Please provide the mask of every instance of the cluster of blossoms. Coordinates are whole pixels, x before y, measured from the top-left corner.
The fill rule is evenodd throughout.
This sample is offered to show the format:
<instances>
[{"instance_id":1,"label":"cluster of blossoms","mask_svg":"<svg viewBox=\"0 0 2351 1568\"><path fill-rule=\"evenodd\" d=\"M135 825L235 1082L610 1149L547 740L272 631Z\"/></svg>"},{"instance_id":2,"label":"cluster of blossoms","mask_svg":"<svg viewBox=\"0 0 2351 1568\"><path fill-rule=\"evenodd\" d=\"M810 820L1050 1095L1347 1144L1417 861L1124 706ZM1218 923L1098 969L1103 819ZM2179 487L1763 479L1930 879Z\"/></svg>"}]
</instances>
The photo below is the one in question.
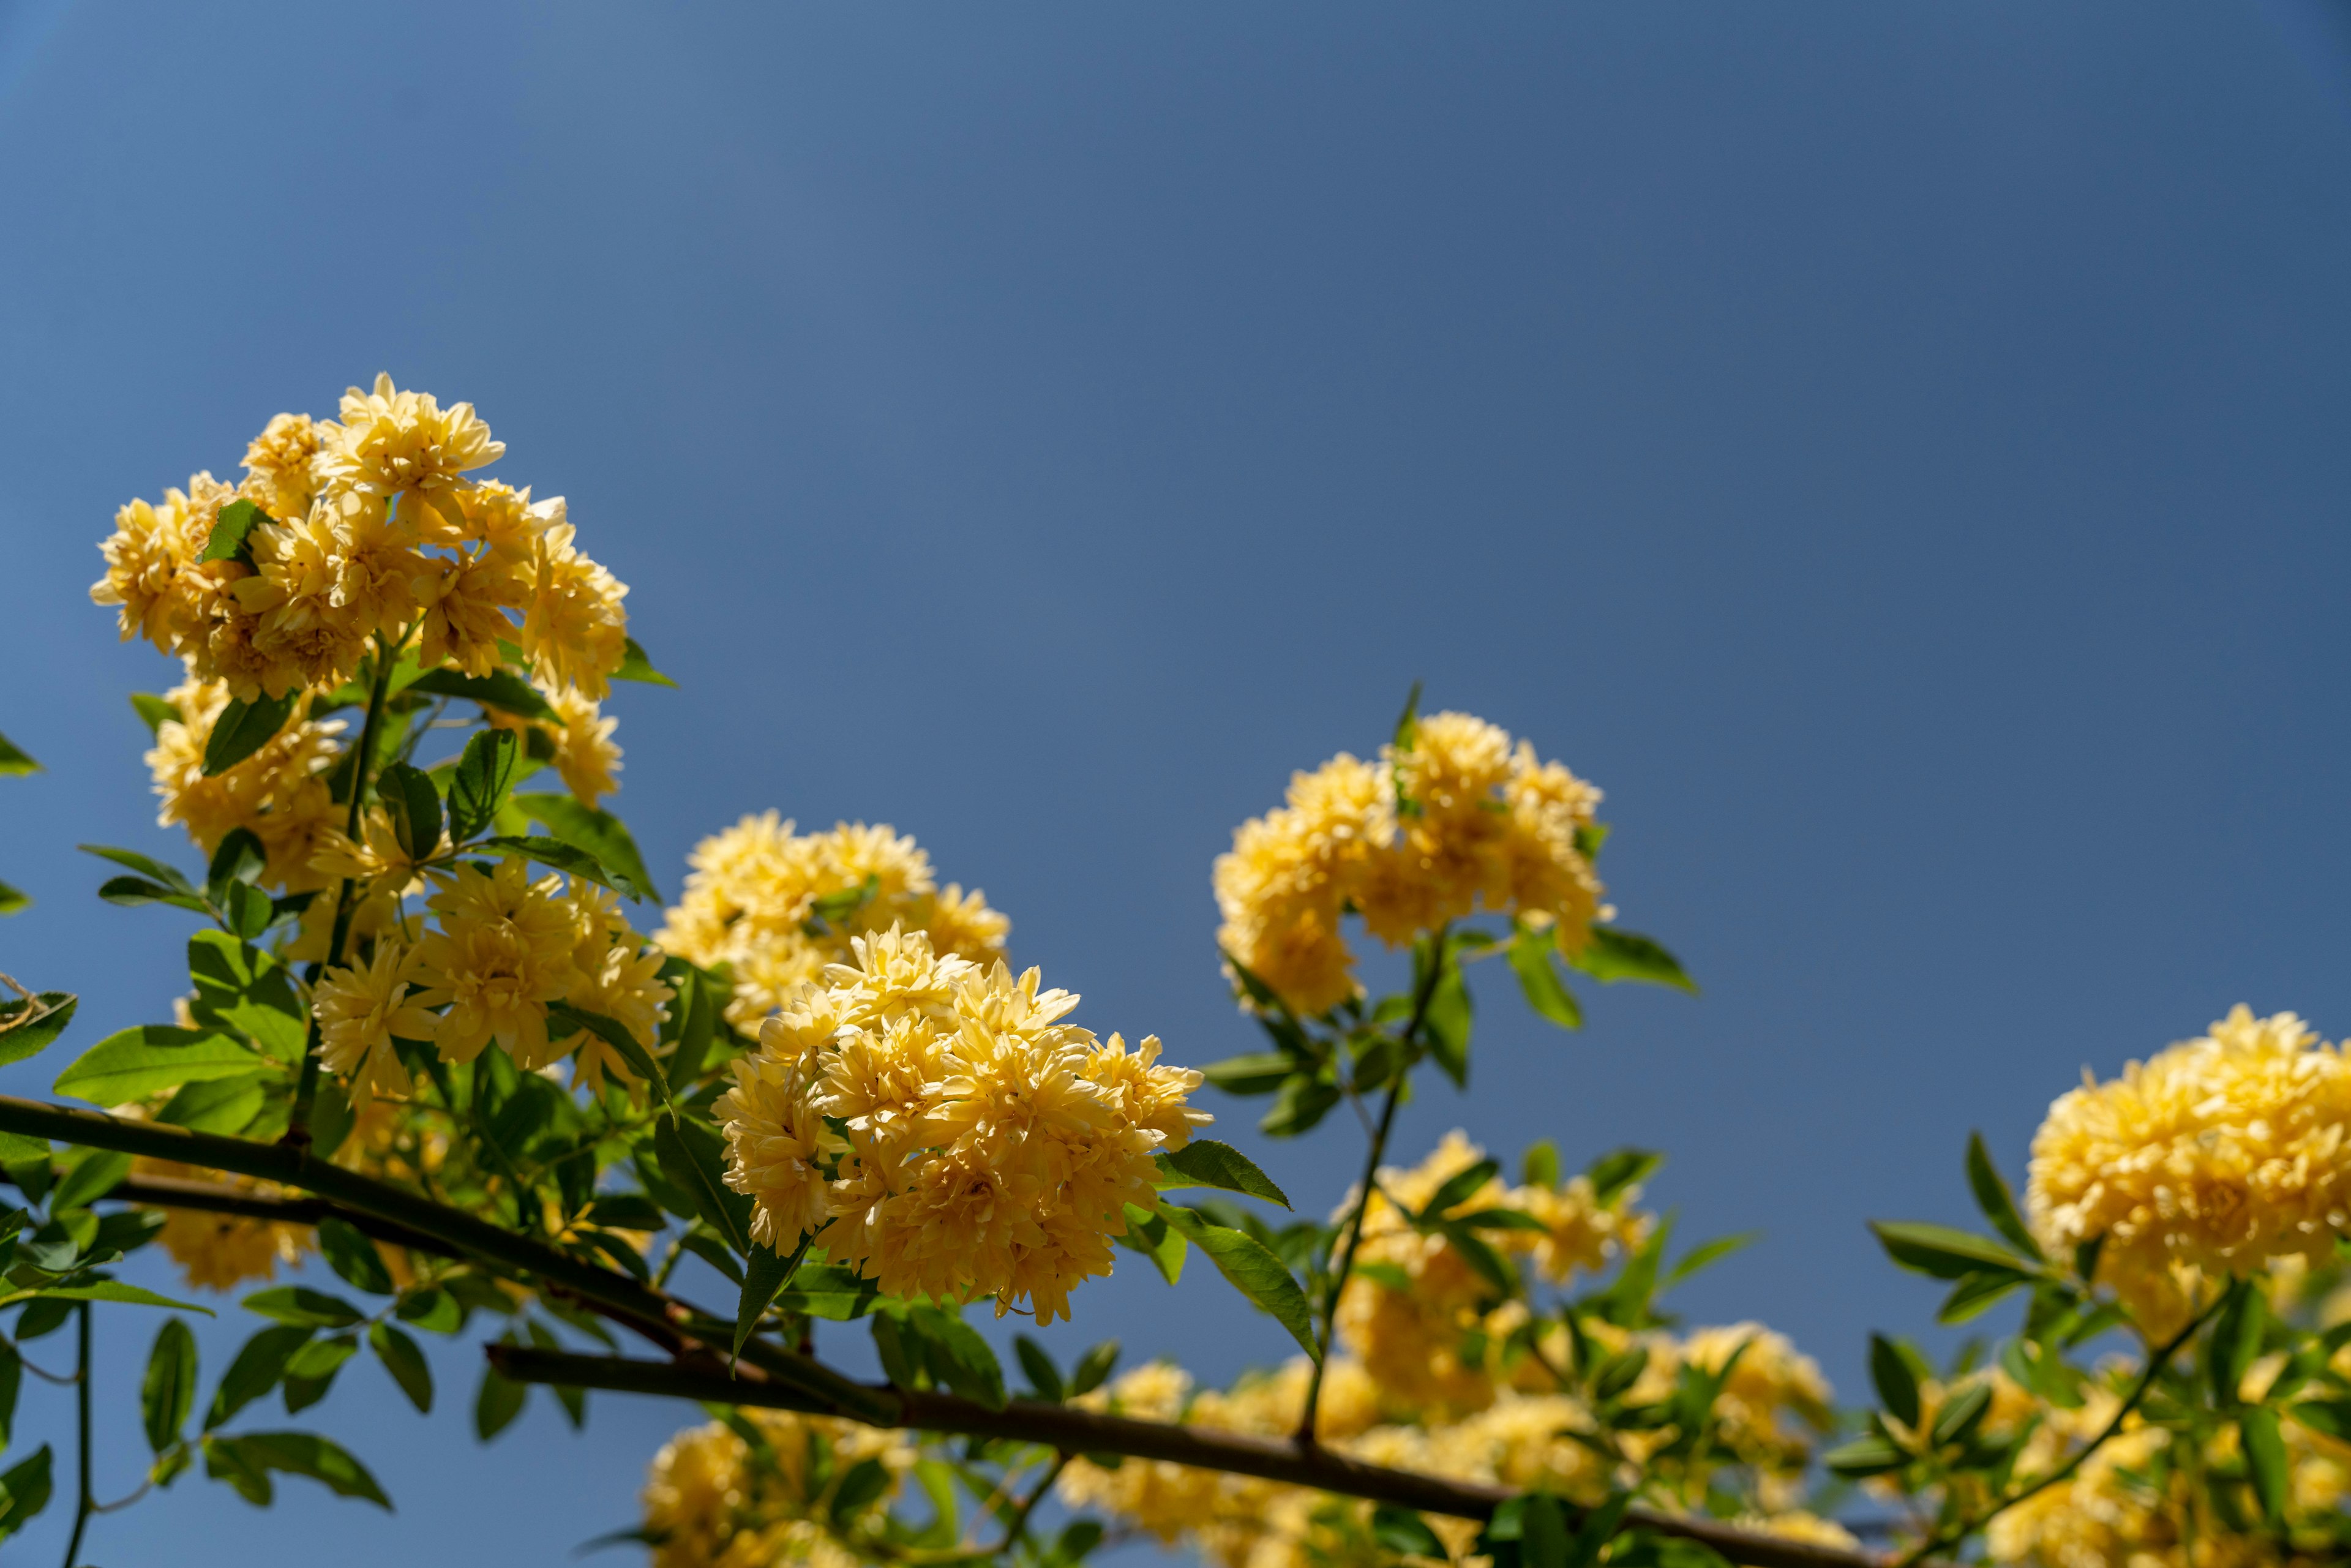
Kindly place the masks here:
<instances>
[{"instance_id":1,"label":"cluster of blossoms","mask_svg":"<svg viewBox=\"0 0 2351 1568\"><path fill-rule=\"evenodd\" d=\"M1232 850L1216 862L1214 885L1223 920L1219 945L1302 1014L1319 1015L1358 995L1353 956L1341 931L1343 916L1353 910L1371 934L1393 947L1481 909L1554 930L1560 949L1570 956L1583 950L1591 923L1607 916L1592 859L1599 790L1489 722L1449 711L1418 720L1405 747L1384 747L1376 763L1343 754L1290 781L1287 806L1240 826Z\"/></svg>"},{"instance_id":2,"label":"cluster of blossoms","mask_svg":"<svg viewBox=\"0 0 2351 1568\"><path fill-rule=\"evenodd\" d=\"M1457 1411L1479 1410L1492 1402L1507 1335L1528 1318L1523 1303L1495 1301L1495 1289L1445 1235L1416 1229L1398 1206L1417 1214L1447 1181L1482 1161L1484 1152L1455 1130L1417 1167L1380 1170L1364 1218L1358 1260L1372 1267L1353 1276L1339 1301L1337 1333L1384 1390L1415 1407ZM1559 1185L1510 1187L1494 1178L1450 1211L1457 1218L1501 1208L1533 1218L1541 1229L1503 1228L1483 1232L1491 1246L1508 1258L1530 1257L1544 1279L1558 1284L1578 1270L1595 1274L1622 1251L1640 1246L1651 1221L1633 1209L1639 1189L1627 1186L1600 1201L1588 1176L1577 1176ZM1333 1220L1353 1212L1353 1196Z\"/></svg>"},{"instance_id":3,"label":"cluster of blossoms","mask_svg":"<svg viewBox=\"0 0 2351 1568\"><path fill-rule=\"evenodd\" d=\"M678 1434L656 1456L643 1499L653 1568L765 1568L788 1562L813 1568L849 1568L866 1558L861 1552L915 1461L916 1450L906 1436L823 1417L745 1408L736 1416L764 1440L758 1455L734 1427L718 1421ZM887 1485L841 1506L844 1478L870 1458L882 1466Z\"/></svg>"},{"instance_id":4,"label":"cluster of blossoms","mask_svg":"<svg viewBox=\"0 0 2351 1568\"><path fill-rule=\"evenodd\" d=\"M1180 1149L1207 1115L1186 1106L1200 1073L1157 1064L1159 1040L1147 1037L1137 1051L1061 1021L1080 999L1062 990L1041 990L1035 968L1015 978L1001 960L989 967L935 950L925 933L895 928L850 939L853 963L831 965L783 997L781 1009L760 1027L760 1049L733 1064L734 1084L715 1108L728 1141L728 1184L757 1200L753 1237L783 1253L809 1236L830 1260L854 1268L892 1296L957 1302L993 1296L1000 1313L1025 1301L1040 1322L1068 1316L1067 1292L1084 1277L1111 1272L1110 1239L1125 1231L1124 1205L1155 1202L1155 1152Z\"/></svg>"},{"instance_id":5,"label":"cluster of blossoms","mask_svg":"<svg viewBox=\"0 0 2351 1568\"><path fill-rule=\"evenodd\" d=\"M747 1031L778 1009L795 988L817 978L827 965L847 960L852 937L898 927L925 933L935 952L983 963L1001 955L1010 923L976 890L967 896L958 883L939 890L925 852L886 824L841 823L829 832L796 835L793 823L768 810L703 840L692 852L684 892L655 938L665 950L707 968L726 965L736 985L727 1019Z\"/></svg>"},{"instance_id":6,"label":"cluster of blossoms","mask_svg":"<svg viewBox=\"0 0 2351 1568\"><path fill-rule=\"evenodd\" d=\"M2351 1062L2289 1012L2258 1019L2241 1004L2203 1036L2169 1047L2106 1084L2089 1080L2054 1102L2032 1145L2026 1209L2036 1235L2053 1251L2104 1238L2097 1268L2149 1335L2163 1338L2187 1321L2198 1299L2228 1276L2258 1272L2275 1260L2330 1258L2351 1214Z\"/></svg>"}]
</instances>

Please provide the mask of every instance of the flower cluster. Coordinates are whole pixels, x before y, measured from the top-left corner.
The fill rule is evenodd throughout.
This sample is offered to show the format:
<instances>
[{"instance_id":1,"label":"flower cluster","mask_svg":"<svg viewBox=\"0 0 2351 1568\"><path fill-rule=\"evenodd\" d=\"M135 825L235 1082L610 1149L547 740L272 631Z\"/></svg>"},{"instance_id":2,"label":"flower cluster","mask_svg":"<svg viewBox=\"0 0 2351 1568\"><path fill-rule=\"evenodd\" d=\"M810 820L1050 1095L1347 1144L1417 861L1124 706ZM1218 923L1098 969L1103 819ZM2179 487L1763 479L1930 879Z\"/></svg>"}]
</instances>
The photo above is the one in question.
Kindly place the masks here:
<instances>
[{"instance_id":1,"label":"flower cluster","mask_svg":"<svg viewBox=\"0 0 2351 1568\"><path fill-rule=\"evenodd\" d=\"M862 1560L857 1549L874 1530L915 1459L914 1446L906 1437L824 1417L746 1408L735 1417L763 1441L758 1453L733 1424L716 1422L680 1433L661 1449L653 1464L643 1499L644 1524L654 1568L767 1568L780 1563L805 1563L810 1568L845 1568ZM860 1497L841 1498L843 1480L869 1458L880 1465L886 1484Z\"/></svg>"},{"instance_id":2,"label":"flower cluster","mask_svg":"<svg viewBox=\"0 0 2351 1568\"><path fill-rule=\"evenodd\" d=\"M1339 1303L1337 1332L1384 1390L1415 1407L1457 1411L1479 1410L1493 1401L1503 1339L1527 1315L1521 1304L1497 1301L1495 1289L1449 1238L1410 1222L1449 1179L1480 1163L1484 1152L1455 1130L1417 1167L1380 1170L1364 1214L1358 1261L1371 1267L1352 1276ZM1512 1188L1493 1178L1448 1211L1457 1219L1495 1209L1510 1209L1536 1219L1542 1228L1496 1228L1480 1233L1504 1257L1531 1257L1545 1279L1561 1283L1576 1271L1597 1272L1623 1249L1638 1247L1651 1222L1633 1209L1639 1189L1626 1186L1600 1201L1589 1178L1581 1175L1557 1186L1531 1185ZM1352 1197L1335 1218L1343 1222L1354 1204Z\"/></svg>"},{"instance_id":3,"label":"flower cluster","mask_svg":"<svg viewBox=\"0 0 2351 1568\"><path fill-rule=\"evenodd\" d=\"M925 932L934 951L982 963L1001 955L1010 925L976 889L967 896L958 883L939 890L926 852L886 824L841 823L829 832L797 835L792 822L769 810L703 840L692 853L684 895L655 938L666 950L700 966L728 966L736 988L726 1017L747 1031L775 1010L794 989L848 956L852 936L900 927Z\"/></svg>"},{"instance_id":4,"label":"flower cluster","mask_svg":"<svg viewBox=\"0 0 2351 1568\"><path fill-rule=\"evenodd\" d=\"M1593 862L1599 790L1489 722L1448 711L1420 719L1374 764L1343 753L1314 771L1293 776L1285 807L1244 823L1214 869L1222 949L1303 1014L1319 1015L1357 995L1353 956L1340 928L1345 913L1356 912L1370 933L1393 947L1481 908L1555 931L1561 951L1581 952L1592 923L1606 915Z\"/></svg>"},{"instance_id":5,"label":"flower cluster","mask_svg":"<svg viewBox=\"0 0 2351 1568\"><path fill-rule=\"evenodd\" d=\"M231 831L242 828L256 833L268 855L263 881L281 892L295 893L321 889L332 878L312 862L346 817L326 777L343 756L339 741L346 727L342 719L294 721L245 759L207 778L203 760L215 726L231 700L225 683L191 677L166 695L172 715L157 725L154 747L145 755L162 806L158 825L179 825L207 856Z\"/></svg>"},{"instance_id":6,"label":"flower cluster","mask_svg":"<svg viewBox=\"0 0 2351 1568\"><path fill-rule=\"evenodd\" d=\"M1207 1115L1186 1106L1199 1073L1158 1064L1159 1040L1147 1037L1137 1051L1061 1021L1079 1002L1074 994L1041 989L1035 968L1015 978L1000 960L988 967L935 949L925 933L893 928L850 939L853 964L827 966L819 980L796 987L761 1028L759 1051L733 1063L734 1085L716 1107L728 1144L728 1184L756 1199L754 1238L786 1253L808 1235L830 1260L862 1271L890 1295L956 1302L993 1296L1001 1313L1025 1300L1040 1322L1068 1315L1068 1291L1084 1277L1110 1273L1109 1239L1124 1231L1123 1205L1154 1202L1154 1152L1180 1149Z\"/></svg>"},{"instance_id":7,"label":"flower cluster","mask_svg":"<svg viewBox=\"0 0 2351 1568\"><path fill-rule=\"evenodd\" d=\"M2033 1141L2026 1206L2033 1228L2047 1248L2064 1250L2103 1237L2097 1272L2133 1310L2143 1331L2161 1338L2187 1321L2199 1291L2227 1276L2258 1270L2275 1258L2330 1256L2351 1209L2351 1062L2289 1012L2258 1019L2241 1004L2201 1037L2172 1046L2104 1084L2089 1080L2054 1103Z\"/></svg>"}]
</instances>

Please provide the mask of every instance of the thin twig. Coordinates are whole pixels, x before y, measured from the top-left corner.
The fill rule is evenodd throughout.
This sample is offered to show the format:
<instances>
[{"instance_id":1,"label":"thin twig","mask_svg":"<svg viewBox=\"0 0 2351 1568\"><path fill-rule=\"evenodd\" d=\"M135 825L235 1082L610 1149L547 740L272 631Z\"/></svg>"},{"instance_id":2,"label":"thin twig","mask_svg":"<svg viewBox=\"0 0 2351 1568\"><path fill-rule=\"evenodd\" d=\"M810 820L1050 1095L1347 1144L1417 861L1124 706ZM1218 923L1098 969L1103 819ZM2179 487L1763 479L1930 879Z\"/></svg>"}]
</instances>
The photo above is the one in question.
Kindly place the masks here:
<instances>
[{"instance_id":1,"label":"thin twig","mask_svg":"<svg viewBox=\"0 0 2351 1568\"><path fill-rule=\"evenodd\" d=\"M90 1383L91 1354L90 1302L85 1301L78 1305L78 1356L79 1372L77 1378L78 1462L77 1513L64 1559L64 1568L75 1568L87 1525L94 1508L91 1470L92 1463L92 1424Z\"/></svg>"},{"instance_id":2,"label":"thin twig","mask_svg":"<svg viewBox=\"0 0 2351 1568\"><path fill-rule=\"evenodd\" d=\"M1064 1451L1057 1454L1051 1466L1019 1506L1008 1525L1003 1538L990 1554L999 1556L1027 1540L1028 1527L1033 1512L1071 1461L1073 1455Z\"/></svg>"}]
</instances>

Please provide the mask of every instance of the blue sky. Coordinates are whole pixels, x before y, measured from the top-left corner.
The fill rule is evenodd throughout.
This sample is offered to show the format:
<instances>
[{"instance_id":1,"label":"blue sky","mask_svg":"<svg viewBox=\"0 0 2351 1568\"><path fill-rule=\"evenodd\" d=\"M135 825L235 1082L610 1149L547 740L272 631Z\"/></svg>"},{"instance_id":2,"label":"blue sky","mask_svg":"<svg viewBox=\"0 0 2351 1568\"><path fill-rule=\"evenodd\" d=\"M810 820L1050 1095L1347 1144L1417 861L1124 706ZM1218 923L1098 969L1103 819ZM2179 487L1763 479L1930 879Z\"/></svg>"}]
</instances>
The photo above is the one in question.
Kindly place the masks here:
<instances>
[{"instance_id":1,"label":"blue sky","mask_svg":"<svg viewBox=\"0 0 2351 1568\"><path fill-rule=\"evenodd\" d=\"M271 413L317 409L377 371L480 407L511 451L502 475L568 497L585 547L631 584L633 627L683 690L623 689L624 813L673 890L693 840L747 810L893 821L1013 916L1016 956L1087 997L1081 1019L1203 1062L1253 1047L1216 978L1208 862L1296 768L1378 744L1408 684L1520 731L1608 789L1606 874L1625 921L1680 950L1705 995L1609 990L1565 1038L1488 987L1468 1098L1438 1087L1405 1113L1408 1153L1458 1124L1505 1155L1548 1134L1576 1157L1635 1142L1673 1155L1653 1192L1693 1237L1760 1228L1767 1239L1687 1291L1687 1312L1785 1328L1857 1399L1865 1332L1925 1324L1935 1293L1876 1258L1867 1217L1965 1218L1959 1154L1976 1126L2013 1170L2049 1098L2246 1002L2351 1031L2344 591L2351 557L2351 150L2341 0L2193 4L1074 7L131 6L0 6L1 727L49 769L0 785L0 871L40 902L0 928L0 969L86 997L71 1041L164 1015L185 930L176 916L100 905L78 840L162 850L125 694L171 674L84 598L115 506L235 460ZM692 1411L609 1398L575 1438L542 1406L486 1457L469 1437L470 1356L446 1355L442 1412L421 1420L366 1366L316 1416L372 1464L401 1507L390 1521L290 1482L269 1517L197 1480L96 1527L98 1562L402 1562L559 1563L575 1542L631 1521L645 1458ZM1065 1347L1112 1333L1221 1379L1283 1347L1205 1274L1170 1292L1127 1269L1081 1291ZM1351 1127L1270 1146L1229 1100L1219 1125L1317 1208L1336 1200L1358 1152ZM135 1479L134 1383L152 1322L112 1312L104 1330L112 1494ZM42 1093L63 1056L0 1073L8 1090ZM28 1394L27 1420L63 1438L62 1404ZM205 1333L206 1386L236 1341Z\"/></svg>"}]
</instances>

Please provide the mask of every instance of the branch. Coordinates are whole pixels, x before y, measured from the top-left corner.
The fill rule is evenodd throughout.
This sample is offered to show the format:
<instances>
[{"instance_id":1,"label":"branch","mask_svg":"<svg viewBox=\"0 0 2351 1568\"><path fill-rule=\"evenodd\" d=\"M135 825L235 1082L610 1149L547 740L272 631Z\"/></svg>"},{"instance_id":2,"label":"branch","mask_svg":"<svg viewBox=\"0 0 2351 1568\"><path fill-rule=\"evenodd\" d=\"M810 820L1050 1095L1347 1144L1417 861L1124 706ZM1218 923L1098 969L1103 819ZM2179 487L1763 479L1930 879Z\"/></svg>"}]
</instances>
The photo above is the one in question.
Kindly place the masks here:
<instances>
[{"instance_id":1,"label":"branch","mask_svg":"<svg viewBox=\"0 0 2351 1568\"><path fill-rule=\"evenodd\" d=\"M1138 1420L1059 1405L1009 1399L1001 1410L935 1391L893 1389L903 1414L894 1426L937 1433L1012 1439L1078 1453L1109 1453L1250 1477L1480 1521L1518 1492L1510 1489L1387 1469L1321 1448L1304 1449L1290 1442L1181 1425ZM751 1372L731 1379L721 1370L493 1343L484 1347L495 1369L509 1379L820 1414L848 1415ZM1882 1557L1722 1525L1712 1521L1632 1509L1622 1526L1697 1541L1746 1568L1885 1568Z\"/></svg>"},{"instance_id":2,"label":"branch","mask_svg":"<svg viewBox=\"0 0 2351 1568\"><path fill-rule=\"evenodd\" d=\"M424 1233L379 1218L371 1214L318 1197L273 1197L218 1184L173 1177L133 1176L117 1182L102 1197L144 1206L217 1213L278 1223L315 1226L327 1218L340 1218L371 1239L409 1250L451 1259L465 1256L459 1249Z\"/></svg>"}]
</instances>

